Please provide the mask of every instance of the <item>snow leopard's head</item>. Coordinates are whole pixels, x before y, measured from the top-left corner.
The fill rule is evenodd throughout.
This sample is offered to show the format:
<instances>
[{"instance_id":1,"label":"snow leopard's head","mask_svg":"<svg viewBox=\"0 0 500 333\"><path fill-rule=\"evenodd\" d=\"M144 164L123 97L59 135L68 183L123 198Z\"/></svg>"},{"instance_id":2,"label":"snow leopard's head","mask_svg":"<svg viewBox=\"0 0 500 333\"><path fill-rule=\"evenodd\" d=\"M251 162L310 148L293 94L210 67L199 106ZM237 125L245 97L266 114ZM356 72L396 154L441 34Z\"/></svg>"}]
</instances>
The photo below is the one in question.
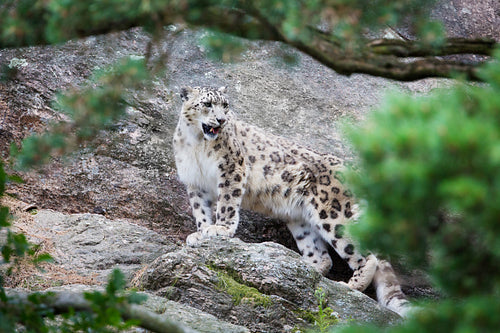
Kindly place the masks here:
<instances>
[{"instance_id":1,"label":"snow leopard's head","mask_svg":"<svg viewBox=\"0 0 500 333\"><path fill-rule=\"evenodd\" d=\"M202 87L186 87L181 89L180 95L183 102L181 115L186 121L202 131L204 137L208 140L215 140L227 122L227 114L229 111L229 105L227 99L223 94L227 88L223 87L218 88Z\"/></svg>"}]
</instances>

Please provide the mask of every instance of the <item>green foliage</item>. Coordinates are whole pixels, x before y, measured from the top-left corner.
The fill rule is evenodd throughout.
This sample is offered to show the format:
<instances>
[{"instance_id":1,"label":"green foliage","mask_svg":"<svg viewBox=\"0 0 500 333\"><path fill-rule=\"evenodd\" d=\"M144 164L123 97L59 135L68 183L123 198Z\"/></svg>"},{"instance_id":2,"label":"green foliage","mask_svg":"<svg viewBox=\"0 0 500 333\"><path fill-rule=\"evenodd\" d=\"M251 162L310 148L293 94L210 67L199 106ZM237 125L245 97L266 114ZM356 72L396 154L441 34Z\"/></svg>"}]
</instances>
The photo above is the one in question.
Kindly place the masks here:
<instances>
[{"instance_id":1,"label":"green foliage","mask_svg":"<svg viewBox=\"0 0 500 333\"><path fill-rule=\"evenodd\" d=\"M97 135L100 130L108 128L116 123L123 115L128 104L126 101L126 89L129 88L142 86L149 77L144 59L124 58L111 68L105 70L101 70L94 74L91 80L92 84L82 90L75 91L58 95L56 108L70 116L77 131L77 135L80 140L85 140Z\"/></svg>"},{"instance_id":2,"label":"green foliage","mask_svg":"<svg viewBox=\"0 0 500 333\"><path fill-rule=\"evenodd\" d=\"M117 29L130 27L122 23L134 20L141 22L150 31L155 22L155 13L162 9L168 9L168 5L172 7L178 6L180 1L172 1L168 4L162 0L91 0L87 1L69 0L5 0L0 7L0 16L1 28L0 39L6 44L14 46L18 45L55 44L76 37L81 28L92 29L97 35L104 26L114 23Z\"/></svg>"},{"instance_id":3,"label":"green foliage","mask_svg":"<svg viewBox=\"0 0 500 333\"><path fill-rule=\"evenodd\" d=\"M54 44L77 37L84 31L96 34L106 30L111 25L118 29L123 29L139 25L145 27L147 31L160 33L163 25L184 21L210 26L215 12L228 10L245 11L251 16L278 28L279 32L289 41L307 40L310 36L310 29L325 23L329 26L327 33L336 41L350 43L362 38L364 28L383 28L404 23L416 25L428 20L428 13L435 0L316 0L312 1L294 0L257 0L250 3L240 0L94 0L85 1L71 0L7 0L0 8L0 44L13 46L45 43ZM250 38L260 36L257 26L249 24L244 26L246 37ZM221 41L230 48L224 52L240 51L231 38L225 38ZM213 39L209 44L213 45L215 54L220 51L221 44ZM250 17L242 16L239 22L251 21ZM429 29L423 29L424 35L428 33ZM233 31L237 36L241 31ZM181 14L184 20L178 19Z\"/></svg>"},{"instance_id":4,"label":"green foliage","mask_svg":"<svg viewBox=\"0 0 500 333\"><path fill-rule=\"evenodd\" d=\"M335 41L344 43L356 42L363 34L363 29L369 28L374 29L395 26L404 22L417 25L427 21L426 15L431 7L435 0L414 1L410 0L393 1L389 0L330 0L322 1L267 1L268 5L262 5L265 15L271 20L274 16L274 20L281 19L283 31L290 40L308 38L307 28L320 23L327 23L330 28L329 32Z\"/></svg>"},{"instance_id":5,"label":"green foliage","mask_svg":"<svg viewBox=\"0 0 500 333\"><path fill-rule=\"evenodd\" d=\"M29 243L24 234L12 232L10 229L11 224L9 220L10 219L9 208L0 205L0 232L4 234L0 241L0 250L2 258L0 262L0 300L5 300L5 292L3 284L4 274L11 274L13 266L18 264L26 255L33 264L37 265L43 262L52 260L48 254L37 254L38 247ZM5 172L1 163L0 164L0 199L5 191L5 184L7 180L11 178Z\"/></svg>"},{"instance_id":6,"label":"green foliage","mask_svg":"<svg viewBox=\"0 0 500 333\"><path fill-rule=\"evenodd\" d=\"M173 25L207 28L227 35L209 36L206 43L210 54L227 61L238 57L243 48L235 37L279 41L297 48L340 73L347 74L359 72L402 80L414 80L426 77L451 77L454 71L462 73L469 79L480 80L475 71L477 63L464 63L460 60L436 57L442 55L470 53L481 55L490 54L496 41L487 38L480 41L470 38L464 41L446 39L441 24L432 21L430 13L436 0L315 0L311 1L297 0L169 0L91 0L87 1L67 0L7 0L4 5L0 5L0 47L13 47L60 43L71 39L139 27L152 34L154 41L164 37L164 26ZM387 27L416 32L418 41L410 40L391 41L373 40L376 35L383 36ZM16 75L16 70L1 71L0 79L10 78ZM414 59L415 54L422 58L418 60Z\"/></svg>"},{"instance_id":7,"label":"green foliage","mask_svg":"<svg viewBox=\"0 0 500 333\"><path fill-rule=\"evenodd\" d=\"M13 144L11 146L11 156L16 159L17 168L25 170L29 167L42 165L48 162L53 154L57 154L59 155L65 152L67 146L66 139L68 138L64 133L55 131L54 133L47 132L37 135L32 135L23 140L22 146L22 150L19 150L17 146Z\"/></svg>"},{"instance_id":8,"label":"green foliage","mask_svg":"<svg viewBox=\"0 0 500 333\"><path fill-rule=\"evenodd\" d=\"M417 24L417 27L420 38L419 42L425 47L431 48L438 48L443 45L445 41L446 33L443 26L441 22L435 21L422 21Z\"/></svg>"},{"instance_id":9,"label":"green foliage","mask_svg":"<svg viewBox=\"0 0 500 333\"><path fill-rule=\"evenodd\" d=\"M241 39L230 35L215 31L210 31L201 37L200 42L204 47L207 51L207 55L212 59L221 60L224 62L229 62L234 61L238 59L238 55L243 51L243 44Z\"/></svg>"},{"instance_id":10,"label":"green foliage","mask_svg":"<svg viewBox=\"0 0 500 333\"><path fill-rule=\"evenodd\" d=\"M130 304L141 304L146 298L146 296L135 293L124 294L123 291L125 287L125 278L122 272L116 269L111 274L108 281L105 292L94 291L90 293L84 293L85 299L89 301L92 312L82 311L75 313L73 310L63 315L65 320L59 327L62 332L68 332L87 331L90 329L96 332L116 332L116 330L124 330L140 323L133 320L123 320L123 306Z\"/></svg>"},{"instance_id":11,"label":"green foliage","mask_svg":"<svg viewBox=\"0 0 500 333\"><path fill-rule=\"evenodd\" d=\"M36 310L36 296L31 296L30 301L34 306L21 307L15 299L7 296L4 286L4 274L11 274L13 265L17 265L20 260L26 256L36 265L51 260L50 256L47 254L36 255L37 247L30 244L24 235L19 233L15 233L10 230L11 225L9 221L10 216L8 208L2 206L0 209L0 232L6 236L0 240L2 261L0 259L0 332L14 332L18 324L23 324L28 331L46 332L42 329L37 328L42 327L43 317L48 315L44 309ZM4 171L2 164L0 162L0 199L5 191L5 184L8 177Z\"/></svg>"},{"instance_id":12,"label":"green foliage","mask_svg":"<svg viewBox=\"0 0 500 333\"><path fill-rule=\"evenodd\" d=\"M303 331L312 333L317 332L321 333L328 332L331 327L338 324L339 321L334 312L331 308L327 306L328 302L326 298L326 294L324 290L320 287L315 290L314 295L317 301L318 305L318 311L304 310L298 310L298 316L306 321L311 324L310 328L303 329L298 327L295 328L294 332L303 332Z\"/></svg>"},{"instance_id":13,"label":"green foliage","mask_svg":"<svg viewBox=\"0 0 500 333\"><path fill-rule=\"evenodd\" d=\"M41 17L45 14L45 10L41 1L33 0L5 0L1 6L0 4L0 9L4 9L0 13L0 22L2 22L2 28L0 31L0 38L8 44L16 45L22 41L32 44L37 43L40 39L40 27L44 25L43 19ZM32 20L26 19L28 18L32 18Z\"/></svg>"},{"instance_id":14,"label":"green foliage","mask_svg":"<svg viewBox=\"0 0 500 333\"><path fill-rule=\"evenodd\" d=\"M326 306L327 302L325 297L325 293L322 288L318 288L315 292L315 296L317 300L318 304L318 311L315 316L314 327L321 333L327 332L328 328L338 323L338 319L334 316L332 308Z\"/></svg>"},{"instance_id":15,"label":"green foliage","mask_svg":"<svg viewBox=\"0 0 500 333\"><path fill-rule=\"evenodd\" d=\"M20 328L27 332L114 332L129 328L139 322L122 318L130 316L129 305L141 303L145 297L134 293L124 293L125 282L123 274L118 271L112 273L105 292L96 292L84 294L90 309L57 308L57 314L63 315L55 320L56 316L53 295L32 293L24 300L16 296L9 296L5 293L3 274L10 274L23 258L27 256L36 265L51 258L46 254L37 254L38 248L28 243L24 235L12 232L9 228L9 210L5 207L0 207L0 230L5 229L5 238L1 240L2 267L0 277L0 332L13 332ZM127 58L121 60L113 67L99 71L94 74L87 86L58 95L54 108L68 115L70 121L53 124L48 131L28 137L23 142L20 150L14 146L11 155L15 160L17 167L25 169L44 164L53 156L59 156L70 153L83 144L91 140L103 130L110 129L124 116L127 105L127 89L143 86L150 77L146 65L145 59ZM11 17L3 22L5 12L0 10L0 24L12 24L11 28L2 31L2 38L10 38L9 33L17 34L26 38L39 38L31 35L39 32L32 31L31 26L41 22L21 21L24 16L39 10L48 10L43 5L49 2L23 0L17 1ZM0 196L4 193L6 180L13 181L23 181L18 177L7 177L0 164ZM52 10L62 10L72 2L51 1ZM15 72L4 70L1 77L6 80L15 76ZM23 62L17 62L8 69L17 69ZM6 9L10 2L0 5L0 9ZM113 3L113 1L104 1L101 5ZM119 2L114 1L114 6L118 6ZM80 2L80 9L84 3Z\"/></svg>"},{"instance_id":16,"label":"green foliage","mask_svg":"<svg viewBox=\"0 0 500 333\"><path fill-rule=\"evenodd\" d=\"M10 298L7 304L9 304L18 318L14 317L10 319L16 319L12 322L22 325L27 332L51 332L51 330L45 323L45 318L54 320L55 316L53 310L44 306L44 304L53 296L50 294L43 295L35 293L28 296L26 303L17 303L15 298Z\"/></svg>"},{"instance_id":17,"label":"green foliage","mask_svg":"<svg viewBox=\"0 0 500 333\"><path fill-rule=\"evenodd\" d=\"M105 292L95 291L91 293L85 293L85 298L89 303L89 310L82 310L76 311L70 308L55 306L54 294L48 293L41 294L37 293L28 294L26 301L21 301L17 296L7 296L3 286L3 279L0 274L0 332L15 332L22 326L26 332L63 332L67 333L78 332L115 332L126 329L140 323L134 320L124 320L124 310L131 304L141 304L147 297L134 292L124 293L125 283L124 275L118 270L114 270L110 276ZM22 243L29 249L24 237ZM61 315L56 322L56 313ZM44 256L38 260L48 258ZM48 323L48 319L53 320Z\"/></svg>"},{"instance_id":18,"label":"green foliage","mask_svg":"<svg viewBox=\"0 0 500 333\"><path fill-rule=\"evenodd\" d=\"M50 130L44 133L30 136L23 141L21 150L14 146L11 150L12 156L16 158L18 168L23 169L44 164L49 161L52 156L56 155L60 156L72 152L81 145L98 135L100 131L112 128L120 118L124 116L126 107L128 104L126 99L127 89L146 84L149 74L144 59L125 58L109 69L99 71L95 73L87 87L70 91L59 95L53 107L70 116L71 122L54 124Z\"/></svg>"},{"instance_id":19,"label":"green foliage","mask_svg":"<svg viewBox=\"0 0 500 333\"><path fill-rule=\"evenodd\" d=\"M499 309L500 277L500 225L497 220L500 215L500 111L500 51L496 51L495 60L480 70L487 85L470 85L461 83L450 89L437 90L427 97L393 96L361 126L349 129L349 135L360 156L361 172L349 176L358 196L366 199L365 213L358 224L350 228L367 248L396 257L402 255L411 266L427 269L435 285L447 296L441 303L424 305L425 309L406 324L393 330L397 332L494 332L500 327Z\"/></svg>"}]
</instances>

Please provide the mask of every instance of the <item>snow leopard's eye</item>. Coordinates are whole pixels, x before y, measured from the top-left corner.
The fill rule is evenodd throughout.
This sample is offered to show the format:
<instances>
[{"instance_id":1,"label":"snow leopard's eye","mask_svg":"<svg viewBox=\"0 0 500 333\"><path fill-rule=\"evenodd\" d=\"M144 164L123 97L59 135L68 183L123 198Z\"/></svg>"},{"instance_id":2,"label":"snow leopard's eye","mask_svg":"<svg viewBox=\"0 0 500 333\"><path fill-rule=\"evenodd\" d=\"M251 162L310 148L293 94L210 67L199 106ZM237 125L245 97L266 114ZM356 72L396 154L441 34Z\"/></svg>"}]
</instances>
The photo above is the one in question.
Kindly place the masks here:
<instances>
[{"instance_id":1,"label":"snow leopard's eye","mask_svg":"<svg viewBox=\"0 0 500 333\"><path fill-rule=\"evenodd\" d=\"M212 104L211 102L203 102L204 106L209 108L213 105Z\"/></svg>"},{"instance_id":2,"label":"snow leopard's eye","mask_svg":"<svg viewBox=\"0 0 500 333\"><path fill-rule=\"evenodd\" d=\"M223 102L222 105L225 109L226 108L228 107L228 102Z\"/></svg>"}]
</instances>

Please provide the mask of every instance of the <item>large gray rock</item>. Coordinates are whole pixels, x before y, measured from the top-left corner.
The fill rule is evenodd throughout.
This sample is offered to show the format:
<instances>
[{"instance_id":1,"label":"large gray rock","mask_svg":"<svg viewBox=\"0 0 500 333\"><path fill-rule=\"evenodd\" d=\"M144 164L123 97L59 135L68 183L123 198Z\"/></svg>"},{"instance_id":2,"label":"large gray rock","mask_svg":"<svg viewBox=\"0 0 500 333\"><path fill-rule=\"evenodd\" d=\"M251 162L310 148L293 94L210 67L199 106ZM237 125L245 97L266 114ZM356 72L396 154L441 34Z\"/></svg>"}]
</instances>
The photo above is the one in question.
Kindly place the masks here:
<instances>
[{"instance_id":1,"label":"large gray rock","mask_svg":"<svg viewBox=\"0 0 500 333\"><path fill-rule=\"evenodd\" d=\"M449 36L456 37L474 37L478 38L483 37L492 38L500 42L500 2L496 0L442 0L437 3L435 10L433 10L432 17L443 22Z\"/></svg>"},{"instance_id":2,"label":"large gray rock","mask_svg":"<svg viewBox=\"0 0 500 333\"><path fill-rule=\"evenodd\" d=\"M306 325L304 314L318 312L318 301L314 293L320 288L326 293L327 305L333 310L340 323L353 320L357 322L368 322L385 325L397 322L400 317L390 311L382 308L372 299L359 292L351 290L344 285L325 278L304 262L298 254L279 244L268 242L256 244L249 244L235 238L216 238L203 241L198 248L184 247L180 250L162 255L138 274L133 282L137 287L190 305L236 324L250 328L253 332L282 332L291 330L293 327ZM246 288L256 288L258 292L257 296L243 296L241 303L239 294L249 292ZM234 289L233 280L240 286Z\"/></svg>"},{"instance_id":3,"label":"large gray rock","mask_svg":"<svg viewBox=\"0 0 500 333\"><path fill-rule=\"evenodd\" d=\"M151 311L167 318L175 322L180 323L183 327L188 327L200 333L212 333L216 332L233 333L246 333L251 331L243 326L235 325L219 319L215 316L193 307L150 294L146 294L149 299L142 305Z\"/></svg>"},{"instance_id":4,"label":"large gray rock","mask_svg":"<svg viewBox=\"0 0 500 333\"><path fill-rule=\"evenodd\" d=\"M95 277L95 283L102 283L106 281L111 269L119 268L129 276L144 265L149 263L161 254L172 251L178 247L174 244L170 243L162 236L144 227L131 224L121 220L110 220L100 215L92 214L78 214L70 215L48 210L41 210L34 216L33 221L29 226L30 241L37 243L50 240L51 246L50 251L55 263L61 268L73 271L78 275Z\"/></svg>"}]
</instances>

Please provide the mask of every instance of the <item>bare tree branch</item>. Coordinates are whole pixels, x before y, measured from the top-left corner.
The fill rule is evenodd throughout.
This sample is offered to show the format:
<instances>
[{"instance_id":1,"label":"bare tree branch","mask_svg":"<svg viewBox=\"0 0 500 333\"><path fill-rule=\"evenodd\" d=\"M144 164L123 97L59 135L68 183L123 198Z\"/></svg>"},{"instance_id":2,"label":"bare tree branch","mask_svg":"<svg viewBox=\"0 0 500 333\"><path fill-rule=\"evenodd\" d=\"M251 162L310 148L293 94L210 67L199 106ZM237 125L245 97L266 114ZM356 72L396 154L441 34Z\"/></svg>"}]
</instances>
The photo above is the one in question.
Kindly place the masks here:
<instances>
[{"instance_id":1,"label":"bare tree branch","mask_svg":"<svg viewBox=\"0 0 500 333\"><path fill-rule=\"evenodd\" d=\"M370 41L367 45L373 53L383 55L392 55L400 57L415 57L438 56L461 54L491 55L496 43L493 39L483 38L474 39L456 38L450 38L445 41L444 45L438 48L425 47L417 41L413 41L394 39L381 39Z\"/></svg>"},{"instance_id":2,"label":"bare tree branch","mask_svg":"<svg viewBox=\"0 0 500 333\"><path fill-rule=\"evenodd\" d=\"M382 55L374 53L365 52L360 54L352 54L339 52L339 50L330 44L319 39L313 39L307 43L294 43L293 46L316 59L341 74L348 75L355 73L361 73L373 75L401 81L412 81L432 77L436 77L449 78L455 75L462 75L471 80L481 81L482 80L477 73L478 64L469 64L454 60L444 59L429 56L424 58L411 59L398 57L394 55Z\"/></svg>"}]
</instances>

